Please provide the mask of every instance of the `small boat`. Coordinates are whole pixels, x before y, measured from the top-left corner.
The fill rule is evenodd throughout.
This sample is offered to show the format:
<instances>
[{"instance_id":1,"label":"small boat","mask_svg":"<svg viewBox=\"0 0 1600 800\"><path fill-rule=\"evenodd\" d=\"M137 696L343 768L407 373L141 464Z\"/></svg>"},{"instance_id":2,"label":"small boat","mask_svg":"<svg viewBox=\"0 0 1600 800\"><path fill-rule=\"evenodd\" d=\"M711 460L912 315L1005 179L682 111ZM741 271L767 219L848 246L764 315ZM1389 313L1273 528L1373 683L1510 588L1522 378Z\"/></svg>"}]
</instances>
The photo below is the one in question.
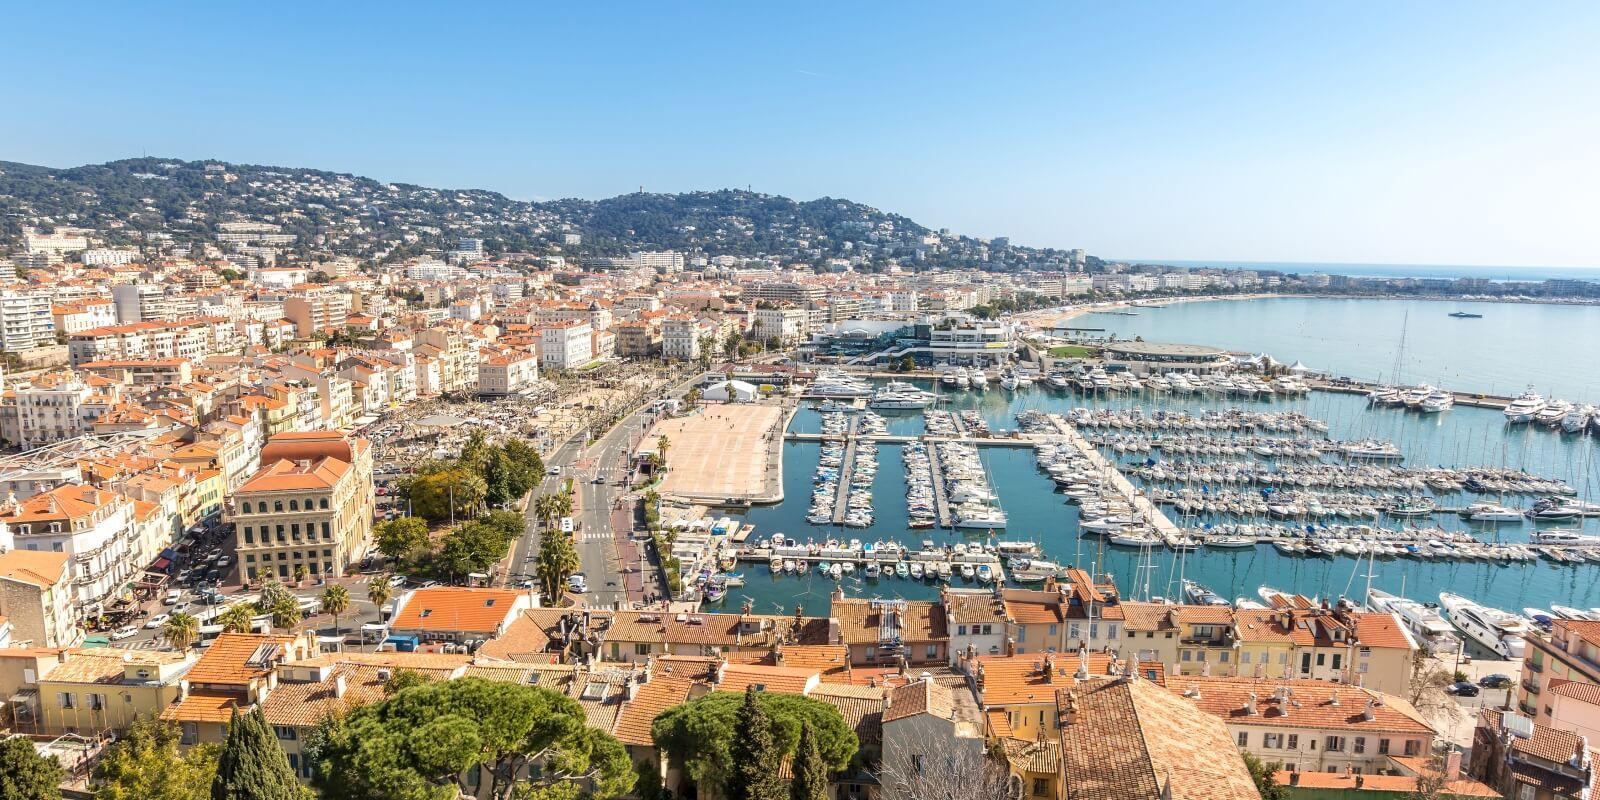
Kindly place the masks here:
<instances>
[{"instance_id":1,"label":"small boat","mask_svg":"<svg viewBox=\"0 0 1600 800\"><path fill-rule=\"evenodd\" d=\"M901 578L905 578L909 576L910 572L908 565L903 561L896 563L894 570L897 577Z\"/></svg>"},{"instance_id":2,"label":"small boat","mask_svg":"<svg viewBox=\"0 0 1600 800\"><path fill-rule=\"evenodd\" d=\"M796 561L796 574L804 574L809 572L809 562L803 558Z\"/></svg>"},{"instance_id":3,"label":"small boat","mask_svg":"<svg viewBox=\"0 0 1600 800\"><path fill-rule=\"evenodd\" d=\"M1549 609L1558 617L1563 619L1572 620L1591 621L1595 619L1588 612L1566 606L1552 604Z\"/></svg>"},{"instance_id":4,"label":"small boat","mask_svg":"<svg viewBox=\"0 0 1600 800\"><path fill-rule=\"evenodd\" d=\"M842 575L853 575L856 571L856 566L854 562L847 561L840 564Z\"/></svg>"},{"instance_id":5,"label":"small boat","mask_svg":"<svg viewBox=\"0 0 1600 800\"><path fill-rule=\"evenodd\" d=\"M993 581L993 573L988 564L980 564L976 570L978 582L987 584Z\"/></svg>"},{"instance_id":6,"label":"small boat","mask_svg":"<svg viewBox=\"0 0 1600 800\"><path fill-rule=\"evenodd\" d=\"M864 572L866 578L876 578L880 577L882 572L881 567L876 561L867 563Z\"/></svg>"},{"instance_id":7,"label":"small boat","mask_svg":"<svg viewBox=\"0 0 1600 800\"><path fill-rule=\"evenodd\" d=\"M795 561L786 559L783 564L784 573L795 573L797 566Z\"/></svg>"},{"instance_id":8,"label":"small boat","mask_svg":"<svg viewBox=\"0 0 1600 800\"><path fill-rule=\"evenodd\" d=\"M1551 612L1543 609L1532 607L1524 607L1522 610L1524 616L1531 620L1539 627L1545 630L1549 630L1555 617Z\"/></svg>"},{"instance_id":9,"label":"small boat","mask_svg":"<svg viewBox=\"0 0 1600 800\"><path fill-rule=\"evenodd\" d=\"M976 571L973 565L964 563L960 567L960 573L962 578L966 580L973 580L976 575Z\"/></svg>"},{"instance_id":10,"label":"small boat","mask_svg":"<svg viewBox=\"0 0 1600 800\"><path fill-rule=\"evenodd\" d=\"M1207 605L1226 606L1230 605L1226 600L1208 588L1194 581L1185 579L1182 584L1184 593L1191 605Z\"/></svg>"},{"instance_id":11,"label":"small boat","mask_svg":"<svg viewBox=\"0 0 1600 800\"><path fill-rule=\"evenodd\" d=\"M831 566L825 562L819 562L817 566L817 571L819 575L828 576L831 574Z\"/></svg>"},{"instance_id":12,"label":"small boat","mask_svg":"<svg viewBox=\"0 0 1600 800\"><path fill-rule=\"evenodd\" d=\"M784 561L780 558L772 558L768 566L773 574L781 574L784 570Z\"/></svg>"},{"instance_id":13,"label":"small boat","mask_svg":"<svg viewBox=\"0 0 1600 800\"><path fill-rule=\"evenodd\" d=\"M1463 311L1456 311L1449 314L1449 317L1461 319L1477 319L1484 318L1482 314L1471 313Z\"/></svg>"},{"instance_id":14,"label":"small boat","mask_svg":"<svg viewBox=\"0 0 1600 800\"><path fill-rule=\"evenodd\" d=\"M921 580L924 576L924 571L922 563L914 563L909 566L909 575L912 579Z\"/></svg>"},{"instance_id":15,"label":"small boat","mask_svg":"<svg viewBox=\"0 0 1600 800\"><path fill-rule=\"evenodd\" d=\"M829 566L829 574L832 579L839 580L842 576L843 572L840 564L836 562Z\"/></svg>"}]
</instances>

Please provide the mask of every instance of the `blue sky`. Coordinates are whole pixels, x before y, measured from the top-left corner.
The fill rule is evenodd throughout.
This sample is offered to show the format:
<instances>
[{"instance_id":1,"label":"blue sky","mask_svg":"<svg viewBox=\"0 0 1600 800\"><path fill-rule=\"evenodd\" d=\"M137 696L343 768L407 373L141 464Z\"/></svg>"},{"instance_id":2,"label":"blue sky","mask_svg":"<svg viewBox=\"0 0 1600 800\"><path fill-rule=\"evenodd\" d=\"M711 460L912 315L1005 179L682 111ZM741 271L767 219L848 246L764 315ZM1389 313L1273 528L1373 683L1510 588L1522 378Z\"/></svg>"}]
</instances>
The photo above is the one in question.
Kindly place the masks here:
<instances>
[{"instance_id":1,"label":"blue sky","mask_svg":"<svg viewBox=\"0 0 1600 800\"><path fill-rule=\"evenodd\" d=\"M799 198L844 196L962 232L1127 257L1285 261L1600 266L1600 3L1406 3L826 3L450 4L449 8L399 3L17 4L7 10L8 44L0 50L0 158L60 167L147 154L316 167L426 185L489 188L523 199L747 186Z\"/></svg>"}]
</instances>

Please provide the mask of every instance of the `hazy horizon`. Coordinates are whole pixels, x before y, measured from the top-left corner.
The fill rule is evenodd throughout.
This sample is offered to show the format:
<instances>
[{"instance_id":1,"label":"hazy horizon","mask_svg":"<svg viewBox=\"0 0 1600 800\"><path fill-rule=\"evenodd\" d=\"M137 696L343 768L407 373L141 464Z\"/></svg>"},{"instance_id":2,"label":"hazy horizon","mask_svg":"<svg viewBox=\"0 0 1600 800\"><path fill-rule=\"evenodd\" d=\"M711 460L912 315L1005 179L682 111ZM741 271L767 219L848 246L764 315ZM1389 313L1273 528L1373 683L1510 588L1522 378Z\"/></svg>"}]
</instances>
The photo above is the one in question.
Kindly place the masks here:
<instances>
[{"instance_id":1,"label":"hazy horizon","mask_svg":"<svg viewBox=\"0 0 1600 800\"><path fill-rule=\"evenodd\" d=\"M317 168L433 187L486 189L527 200L738 186L795 198L842 197L973 236L1097 253L1228 253L1238 262L1463 265L1539 264L1544 269L1593 269L1598 258L1591 228L1600 190L1600 6L1571 2L1522 7L1480 2L1347 6L1100 7L1039 3L995 9L962 5L706 8L650 5L543 8L494 3L446 8L399 4L374 15L365 7L292 3L271 6L96 5L94 26L76 25L82 8L32 4L11 10L17 30L72 30L70 52L52 37L20 37L0 55L0 65L28 78L0 89L15 118L0 130L0 159L61 167L160 153L169 157Z\"/></svg>"}]
</instances>

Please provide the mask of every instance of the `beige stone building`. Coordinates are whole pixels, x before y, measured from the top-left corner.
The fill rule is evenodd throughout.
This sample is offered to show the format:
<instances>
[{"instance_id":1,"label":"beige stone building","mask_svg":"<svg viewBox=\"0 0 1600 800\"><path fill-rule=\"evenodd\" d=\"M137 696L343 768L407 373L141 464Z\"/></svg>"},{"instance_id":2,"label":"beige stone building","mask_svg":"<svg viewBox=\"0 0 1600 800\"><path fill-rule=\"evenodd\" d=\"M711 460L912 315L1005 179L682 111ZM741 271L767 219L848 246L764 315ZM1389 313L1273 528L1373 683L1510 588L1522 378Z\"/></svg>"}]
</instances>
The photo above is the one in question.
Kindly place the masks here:
<instances>
[{"instance_id":1,"label":"beige stone building","mask_svg":"<svg viewBox=\"0 0 1600 800\"><path fill-rule=\"evenodd\" d=\"M8 618L13 627L12 641L15 646L49 647L65 647L76 643L79 635L75 622L68 553L27 550L13 550L0 555L0 617Z\"/></svg>"},{"instance_id":2,"label":"beige stone building","mask_svg":"<svg viewBox=\"0 0 1600 800\"><path fill-rule=\"evenodd\" d=\"M374 504L371 443L361 438L346 439L339 431L282 432L270 438L260 454L261 468L235 492L232 516L240 565L245 577L253 581L268 577L289 579L300 565L311 575L343 575L348 566L362 557L370 539Z\"/></svg>"}]
</instances>

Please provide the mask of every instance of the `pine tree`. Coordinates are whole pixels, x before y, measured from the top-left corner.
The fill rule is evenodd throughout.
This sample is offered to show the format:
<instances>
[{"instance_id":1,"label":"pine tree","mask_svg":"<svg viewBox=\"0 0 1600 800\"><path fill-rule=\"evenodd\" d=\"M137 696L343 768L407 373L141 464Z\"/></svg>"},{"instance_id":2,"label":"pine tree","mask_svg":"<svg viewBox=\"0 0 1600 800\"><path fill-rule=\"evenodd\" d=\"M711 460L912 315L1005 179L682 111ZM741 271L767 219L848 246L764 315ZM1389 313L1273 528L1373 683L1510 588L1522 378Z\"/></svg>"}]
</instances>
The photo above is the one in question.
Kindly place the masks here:
<instances>
[{"instance_id":1,"label":"pine tree","mask_svg":"<svg viewBox=\"0 0 1600 800\"><path fill-rule=\"evenodd\" d=\"M259 707L244 715L233 712L211 789L211 800L299 800L306 796L306 791L296 778L283 751L271 732Z\"/></svg>"},{"instance_id":2,"label":"pine tree","mask_svg":"<svg viewBox=\"0 0 1600 800\"><path fill-rule=\"evenodd\" d=\"M730 767L724 790L726 800L785 800L785 791L776 769L782 755L776 746L770 720L759 702L759 696L753 686L748 686L734 725L734 739L730 748Z\"/></svg>"},{"instance_id":3,"label":"pine tree","mask_svg":"<svg viewBox=\"0 0 1600 800\"><path fill-rule=\"evenodd\" d=\"M810 722L803 722L799 740L793 763L793 781L790 788L790 800L826 800L829 796L828 768L821 754Z\"/></svg>"}]
</instances>

